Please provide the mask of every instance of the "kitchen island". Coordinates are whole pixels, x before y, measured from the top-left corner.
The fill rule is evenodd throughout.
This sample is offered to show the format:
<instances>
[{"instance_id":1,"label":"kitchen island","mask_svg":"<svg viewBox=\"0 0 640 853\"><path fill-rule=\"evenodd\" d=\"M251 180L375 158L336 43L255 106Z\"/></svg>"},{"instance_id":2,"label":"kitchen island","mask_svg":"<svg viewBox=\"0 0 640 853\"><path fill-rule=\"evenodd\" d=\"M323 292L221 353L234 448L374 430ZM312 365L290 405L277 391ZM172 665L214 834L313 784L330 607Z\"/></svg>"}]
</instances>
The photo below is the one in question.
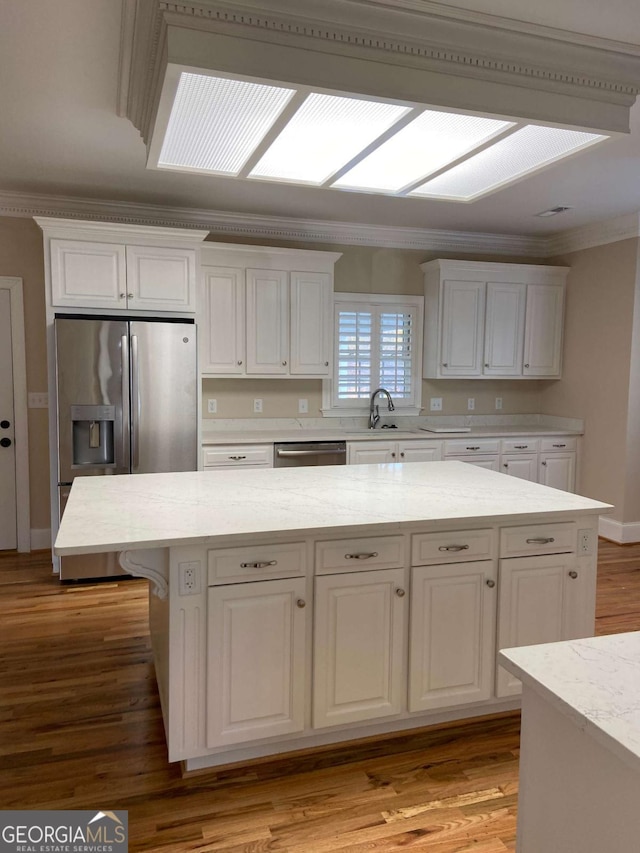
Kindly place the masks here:
<instances>
[{"instance_id":1,"label":"kitchen island","mask_svg":"<svg viewBox=\"0 0 640 853\"><path fill-rule=\"evenodd\" d=\"M498 649L592 635L593 631L598 516L611 506L459 462L425 463L140 475L76 479L55 546L60 555L118 551L124 568L151 581L150 626L169 754L190 770L517 708L521 683L497 664Z\"/></svg>"}]
</instances>

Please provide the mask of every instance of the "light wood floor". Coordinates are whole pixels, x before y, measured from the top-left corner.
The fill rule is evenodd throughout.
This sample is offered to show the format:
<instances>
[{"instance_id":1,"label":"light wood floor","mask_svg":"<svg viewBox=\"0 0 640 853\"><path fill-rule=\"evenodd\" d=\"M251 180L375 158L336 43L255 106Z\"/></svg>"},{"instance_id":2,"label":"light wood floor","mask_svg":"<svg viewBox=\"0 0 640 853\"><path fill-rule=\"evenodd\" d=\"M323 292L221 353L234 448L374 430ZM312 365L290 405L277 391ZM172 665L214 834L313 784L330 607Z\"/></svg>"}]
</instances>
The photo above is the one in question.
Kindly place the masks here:
<instances>
[{"instance_id":1,"label":"light wood floor","mask_svg":"<svg viewBox=\"0 0 640 853\"><path fill-rule=\"evenodd\" d=\"M131 850L311 853L412 850L434 853L497 853L514 850L517 800L519 715L514 714L429 730L363 746L336 748L297 760L284 758L241 769L182 778L179 766L168 766L148 634L146 580L62 587L52 576L47 552L28 555L0 554L0 809L55 808L128 809ZM600 541L597 624L598 634L640 629L640 545L618 546Z\"/></svg>"}]
</instances>

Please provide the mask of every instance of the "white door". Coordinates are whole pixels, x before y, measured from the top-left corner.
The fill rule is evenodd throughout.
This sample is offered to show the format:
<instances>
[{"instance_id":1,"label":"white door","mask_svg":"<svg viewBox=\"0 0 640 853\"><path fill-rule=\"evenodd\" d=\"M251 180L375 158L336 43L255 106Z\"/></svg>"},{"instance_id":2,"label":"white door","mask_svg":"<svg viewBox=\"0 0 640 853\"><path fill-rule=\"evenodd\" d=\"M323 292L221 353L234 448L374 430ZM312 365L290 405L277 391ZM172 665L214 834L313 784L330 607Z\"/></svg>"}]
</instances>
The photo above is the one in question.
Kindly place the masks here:
<instances>
[{"instance_id":1,"label":"white door","mask_svg":"<svg viewBox=\"0 0 640 853\"><path fill-rule=\"evenodd\" d=\"M576 456L575 452L568 452L564 453L541 453L540 458L540 469L539 482L550 487L565 491L572 492L575 490L575 476Z\"/></svg>"},{"instance_id":2,"label":"white door","mask_svg":"<svg viewBox=\"0 0 640 853\"><path fill-rule=\"evenodd\" d=\"M306 626L305 577L213 587L208 590L207 719L207 746L233 744L304 730L305 643Z\"/></svg>"},{"instance_id":3,"label":"white door","mask_svg":"<svg viewBox=\"0 0 640 853\"><path fill-rule=\"evenodd\" d=\"M306 272L291 272L291 358L290 373L298 375L312 374L326 376L330 376L330 356L333 338L333 311L331 279L328 273Z\"/></svg>"},{"instance_id":4,"label":"white door","mask_svg":"<svg viewBox=\"0 0 640 853\"><path fill-rule=\"evenodd\" d=\"M396 442L370 441L364 441L362 442L354 442L348 444L347 453L347 464L378 464L399 461L398 457L397 446Z\"/></svg>"},{"instance_id":5,"label":"white door","mask_svg":"<svg viewBox=\"0 0 640 853\"><path fill-rule=\"evenodd\" d=\"M409 711L418 711L476 702L490 698L493 692L495 623L497 602L497 569L494 561L478 561L466 563L418 567L413 568L410 634Z\"/></svg>"},{"instance_id":6,"label":"white door","mask_svg":"<svg viewBox=\"0 0 640 853\"><path fill-rule=\"evenodd\" d=\"M11 295L9 290L0 288L0 363L3 367L0 371L0 542L0 550L12 550L17 548L16 476L15 433L15 415L13 405L13 363L11 317Z\"/></svg>"},{"instance_id":7,"label":"white door","mask_svg":"<svg viewBox=\"0 0 640 853\"><path fill-rule=\"evenodd\" d=\"M560 376L563 321L564 289L563 285L527 285L527 291L523 375L546 377Z\"/></svg>"},{"instance_id":8,"label":"white door","mask_svg":"<svg viewBox=\"0 0 640 853\"><path fill-rule=\"evenodd\" d=\"M202 283L198 311L200 358L200 369L203 374L243 374L245 370L245 274L243 269L206 266L202 267Z\"/></svg>"},{"instance_id":9,"label":"white door","mask_svg":"<svg viewBox=\"0 0 640 853\"><path fill-rule=\"evenodd\" d=\"M564 639L565 625L565 584L570 572L575 570L575 555L558 555L504 559L500 561L500 579L498 637L498 649L532 645L559 641ZM498 697L521 693L521 683L517 678L498 665L497 688Z\"/></svg>"},{"instance_id":10,"label":"white door","mask_svg":"<svg viewBox=\"0 0 640 853\"><path fill-rule=\"evenodd\" d=\"M438 461L442 459L442 442L436 441L423 441L418 440L412 441L400 442L398 446L398 457L395 461L406 462Z\"/></svg>"},{"instance_id":11,"label":"white door","mask_svg":"<svg viewBox=\"0 0 640 853\"><path fill-rule=\"evenodd\" d=\"M247 373L276 375L289 373L289 295L288 274L283 271L248 269L246 273L247 319Z\"/></svg>"},{"instance_id":12,"label":"white door","mask_svg":"<svg viewBox=\"0 0 640 853\"><path fill-rule=\"evenodd\" d=\"M502 455L502 468L503 472L513 476L533 482L538 482L538 459L537 454L512 454L512 455Z\"/></svg>"},{"instance_id":13,"label":"white door","mask_svg":"<svg viewBox=\"0 0 640 853\"><path fill-rule=\"evenodd\" d=\"M400 568L319 577L315 579L313 726L317 728L378 718L400 713L402 709L404 673L403 660L404 633L406 622L405 614L408 597L404 588L404 570Z\"/></svg>"},{"instance_id":14,"label":"white door","mask_svg":"<svg viewBox=\"0 0 640 853\"><path fill-rule=\"evenodd\" d=\"M483 375L508 376L522 374L522 368L526 291L526 286L522 284L488 282L487 287L487 295Z\"/></svg>"},{"instance_id":15,"label":"white door","mask_svg":"<svg viewBox=\"0 0 640 853\"><path fill-rule=\"evenodd\" d=\"M440 372L442 376L479 376L482 372L482 362L484 331L485 297L486 287L484 282L446 281L444 285L442 327L441 358Z\"/></svg>"}]
</instances>

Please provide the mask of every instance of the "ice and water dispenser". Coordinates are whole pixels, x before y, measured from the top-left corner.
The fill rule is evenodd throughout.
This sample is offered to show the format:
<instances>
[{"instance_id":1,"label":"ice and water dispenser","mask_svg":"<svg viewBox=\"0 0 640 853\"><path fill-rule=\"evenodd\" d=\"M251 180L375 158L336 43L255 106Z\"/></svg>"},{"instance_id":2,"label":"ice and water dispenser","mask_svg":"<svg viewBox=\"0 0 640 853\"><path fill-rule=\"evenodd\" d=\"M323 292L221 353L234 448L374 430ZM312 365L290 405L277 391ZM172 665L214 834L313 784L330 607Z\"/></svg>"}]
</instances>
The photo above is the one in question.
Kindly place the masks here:
<instances>
[{"instance_id":1,"label":"ice and water dispenser","mask_svg":"<svg viewBox=\"0 0 640 853\"><path fill-rule=\"evenodd\" d=\"M115 430L116 407L107 405L71 405L72 436L72 464L73 468L87 466L107 466L115 464L115 446L114 442Z\"/></svg>"}]
</instances>

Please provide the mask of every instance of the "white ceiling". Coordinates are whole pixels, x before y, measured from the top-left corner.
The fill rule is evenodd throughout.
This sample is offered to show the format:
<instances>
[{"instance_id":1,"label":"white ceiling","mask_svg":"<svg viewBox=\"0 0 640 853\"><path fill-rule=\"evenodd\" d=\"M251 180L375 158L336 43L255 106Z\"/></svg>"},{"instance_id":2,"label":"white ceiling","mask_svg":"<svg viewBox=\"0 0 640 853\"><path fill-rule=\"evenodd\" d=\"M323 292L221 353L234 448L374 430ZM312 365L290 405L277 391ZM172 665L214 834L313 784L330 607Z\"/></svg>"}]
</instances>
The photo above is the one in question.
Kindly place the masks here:
<instances>
[{"instance_id":1,"label":"white ceiling","mask_svg":"<svg viewBox=\"0 0 640 853\"><path fill-rule=\"evenodd\" d=\"M116 0L13 0L2 0L0 15L0 105L0 191L211 210L408 227L542 236L640 210L640 102L631 109L631 134L582 153L524 181L471 204L377 196L287 185L260 184L234 179L147 170L145 145L132 123L117 114L119 50L122 8ZM636 0L537 0L466 0L463 4L444 1L429 6L505 16L534 24L560 28L634 44L640 56L640 17ZM535 213L560 205L572 206L573 210L549 219L536 218ZM424 0L384 0L389 5L414 8Z\"/></svg>"}]
</instances>

